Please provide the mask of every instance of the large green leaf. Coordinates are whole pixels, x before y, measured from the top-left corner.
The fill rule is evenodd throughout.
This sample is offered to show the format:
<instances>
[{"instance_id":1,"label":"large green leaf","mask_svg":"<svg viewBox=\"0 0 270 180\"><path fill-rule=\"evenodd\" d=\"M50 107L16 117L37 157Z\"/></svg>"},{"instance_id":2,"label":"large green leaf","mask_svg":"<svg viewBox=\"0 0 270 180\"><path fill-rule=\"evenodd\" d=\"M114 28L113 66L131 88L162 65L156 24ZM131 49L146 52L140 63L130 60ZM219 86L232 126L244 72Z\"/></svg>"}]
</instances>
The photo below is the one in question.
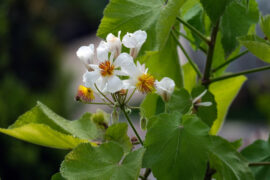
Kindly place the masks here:
<instances>
[{"instance_id":1,"label":"large green leaf","mask_svg":"<svg viewBox=\"0 0 270 180\"><path fill-rule=\"evenodd\" d=\"M129 153L125 156L122 148L117 144L111 142L100 145L99 147L93 147L89 144L81 144L66 156L64 161L62 162L60 170L62 176L68 180L81 180L85 179L90 180L137 180L140 172L143 155L145 150L142 148L135 151Z\"/></svg>"},{"instance_id":2,"label":"large green leaf","mask_svg":"<svg viewBox=\"0 0 270 180\"><path fill-rule=\"evenodd\" d=\"M261 17L260 25L262 30L267 38L270 40L270 15L266 15L265 17Z\"/></svg>"},{"instance_id":3,"label":"large green leaf","mask_svg":"<svg viewBox=\"0 0 270 180\"><path fill-rule=\"evenodd\" d=\"M217 136L212 136L210 139L209 149L210 153L210 165L217 171L214 178L217 180L253 180L254 178L250 169L248 166L248 162L242 157L240 153L236 151L234 147L227 141Z\"/></svg>"},{"instance_id":4,"label":"large green leaf","mask_svg":"<svg viewBox=\"0 0 270 180\"><path fill-rule=\"evenodd\" d=\"M131 143L130 139L127 134L128 129L128 125L125 123L117 123L110 126L109 127L106 131L105 136L105 140L110 141L117 143L122 147L125 152L129 152L130 151L132 147L132 143Z\"/></svg>"},{"instance_id":5,"label":"large green leaf","mask_svg":"<svg viewBox=\"0 0 270 180\"><path fill-rule=\"evenodd\" d=\"M151 51L147 52L145 56L143 56L140 60L140 62L147 64L146 65L149 69L149 71L155 78L160 80L164 77L168 77L174 80L176 84L177 87L183 87L183 83L181 69L178 56L176 43L171 35L170 36L164 48L157 52L158 51Z\"/></svg>"},{"instance_id":6,"label":"large green leaf","mask_svg":"<svg viewBox=\"0 0 270 180\"><path fill-rule=\"evenodd\" d=\"M261 140L257 140L252 144L243 149L241 153L249 162L269 162L270 160L270 140L266 141ZM270 178L270 166L253 166L255 167L251 167L256 179L259 180L263 180L268 178L269 176Z\"/></svg>"},{"instance_id":7,"label":"large green leaf","mask_svg":"<svg viewBox=\"0 0 270 180\"><path fill-rule=\"evenodd\" d=\"M226 8L233 0L201 0L200 1L204 8L207 14L210 18L213 24L215 24L218 20L223 14Z\"/></svg>"},{"instance_id":8,"label":"large green leaf","mask_svg":"<svg viewBox=\"0 0 270 180\"><path fill-rule=\"evenodd\" d=\"M51 180L65 180L60 173L59 171L58 173L54 174L51 178Z\"/></svg>"},{"instance_id":9,"label":"large green leaf","mask_svg":"<svg viewBox=\"0 0 270 180\"><path fill-rule=\"evenodd\" d=\"M176 111L184 114L188 112L191 109L192 105L192 98L188 92L188 91L183 88L179 90L175 90L172 95L169 101L166 105L166 109L169 113L170 112Z\"/></svg>"},{"instance_id":10,"label":"large green leaf","mask_svg":"<svg viewBox=\"0 0 270 180\"><path fill-rule=\"evenodd\" d=\"M165 111L165 105L162 99L158 94L154 93L149 93L144 99L140 106L140 112L142 117L146 117L148 119L155 115L162 113Z\"/></svg>"},{"instance_id":11,"label":"large green leaf","mask_svg":"<svg viewBox=\"0 0 270 180\"><path fill-rule=\"evenodd\" d=\"M254 35L250 35L248 36L242 37L238 39L240 43L246 47L249 51L262 60L266 62L270 63L270 42L260 38L258 36Z\"/></svg>"},{"instance_id":12,"label":"large green leaf","mask_svg":"<svg viewBox=\"0 0 270 180\"><path fill-rule=\"evenodd\" d=\"M36 106L26 113L19 117L17 121L7 129L0 128L0 132L14 137L29 142L36 144L55 148L68 149L76 147L79 143L84 142L88 142L89 140L93 140L102 137L102 131L91 119L91 114L86 114L79 119L80 120L70 121L65 119L55 113L46 106L39 102Z\"/></svg>"},{"instance_id":13,"label":"large green leaf","mask_svg":"<svg viewBox=\"0 0 270 180\"><path fill-rule=\"evenodd\" d=\"M158 179L170 180L179 179L187 180L192 179L202 179L205 173L207 161L207 154L206 149L208 132L209 130L208 126L200 121L196 116L190 115L182 115L176 112L169 114L161 114L150 120L154 122L151 127L147 132L146 139L144 143L146 150L143 162L145 167L150 167L153 172L154 176Z\"/></svg>"},{"instance_id":14,"label":"large green leaf","mask_svg":"<svg viewBox=\"0 0 270 180\"><path fill-rule=\"evenodd\" d=\"M246 76L238 76L236 77L224 80L211 84L209 88L210 92L214 95L216 103L217 103L217 118L211 128L210 134L217 134L223 124L225 118L230 105L238 93L243 84L246 80Z\"/></svg>"},{"instance_id":15,"label":"large green leaf","mask_svg":"<svg viewBox=\"0 0 270 180\"><path fill-rule=\"evenodd\" d=\"M240 0L240 2L236 1L231 2L226 9L222 18L221 24L222 40L222 44L226 55L230 54L237 46L237 37L242 36L247 34L249 30L252 25L257 23L259 19L259 15L258 6L256 2L256 0L249 0L249 4L247 6L247 1L245 0Z\"/></svg>"},{"instance_id":16,"label":"large green leaf","mask_svg":"<svg viewBox=\"0 0 270 180\"><path fill-rule=\"evenodd\" d=\"M144 47L147 50L153 50L155 46L159 48L164 46L169 36L170 30L173 25L174 25L176 16L178 15L178 11L181 6L186 0L169 0L167 4L162 0L147 0L149 1L141 0L111 0L107 6L104 12L104 16L99 27L97 34L100 37L105 38L107 34L112 33L116 34L120 30L124 34L128 32L133 32L140 29L147 31L148 37Z\"/></svg>"}]
</instances>

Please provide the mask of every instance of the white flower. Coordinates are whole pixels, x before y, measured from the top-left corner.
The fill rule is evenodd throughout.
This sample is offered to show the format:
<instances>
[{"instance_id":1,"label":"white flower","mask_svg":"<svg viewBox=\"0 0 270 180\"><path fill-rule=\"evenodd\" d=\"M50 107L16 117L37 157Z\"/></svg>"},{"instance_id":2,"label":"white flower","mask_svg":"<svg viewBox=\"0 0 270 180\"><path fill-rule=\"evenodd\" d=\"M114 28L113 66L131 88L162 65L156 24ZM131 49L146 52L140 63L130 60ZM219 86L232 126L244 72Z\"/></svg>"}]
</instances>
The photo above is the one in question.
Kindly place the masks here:
<instances>
[{"instance_id":1,"label":"white flower","mask_svg":"<svg viewBox=\"0 0 270 180\"><path fill-rule=\"evenodd\" d=\"M167 102L170 98L172 93L173 93L175 86L175 82L171 79L167 77L164 77L161 81L157 81L156 79L155 83L157 95L158 93L163 99L163 100Z\"/></svg>"},{"instance_id":2,"label":"white flower","mask_svg":"<svg viewBox=\"0 0 270 180\"><path fill-rule=\"evenodd\" d=\"M91 44L88 46L82 46L78 49L76 53L77 57L81 60L86 67L86 68L90 70L89 64L92 64L93 62L95 53L94 52L94 46L95 45Z\"/></svg>"},{"instance_id":3,"label":"white flower","mask_svg":"<svg viewBox=\"0 0 270 180\"><path fill-rule=\"evenodd\" d=\"M210 106L212 105L212 102L201 102L202 97L207 93L207 90L204 91L199 95L195 98L193 99L192 103L197 106L207 106L205 107Z\"/></svg>"},{"instance_id":4,"label":"white flower","mask_svg":"<svg viewBox=\"0 0 270 180\"><path fill-rule=\"evenodd\" d=\"M123 71L124 69L126 73L127 72L130 78L129 79L124 81L124 88L128 89L135 88L139 91L143 93L148 93L153 91L154 90L154 86L155 80L153 76L149 74L148 75L148 70L143 63L143 65L141 65L138 60L137 63L137 67L135 64L131 64L133 65L123 67Z\"/></svg>"},{"instance_id":5,"label":"white flower","mask_svg":"<svg viewBox=\"0 0 270 180\"><path fill-rule=\"evenodd\" d=\"M121 31L118 32L118 37L115 36L111 33L107 35L106 39L110 52L112 52L113 53L115 58L119 55L120 55L122 47L122 43L120 39L120 37Z\"/></svg>"},{"instance_id":6,"label":"white flower","mask_svg":"<svg viewBox=\"0 0 270 180\"><path fill-rule=\"evenodd\" d=\"M127 33L123 38L122 43L128 48L130 48L130 55L134 58L136 58L141 47L146 40L147 38L147 33L145 31L139 30L133 33Z\"/></svg>"},{"instance_id":7,"label":"white flower","mask_svg":"<svg viewBox=\"0 0 270 180\"><path fill-rule=\"evenodd\" d=\"M113 62L113 54L109 60L104 57L108 57L108 51L106 51L107 46L104 46L104 43L101 43L99 48L97 48L98 58L98 64L91 64L90 66L94 71L90 72L86 72L83 77L83 83L84 81L86 87L88 87L92 88L96 85L100 91L105 92L114 93L122 89L123 87L123 83L118 76L127 75L128 75L126 71L127 67L133 64L133 59L129 54L125 53L120 54Z\"/></svg>"}]
</instances>

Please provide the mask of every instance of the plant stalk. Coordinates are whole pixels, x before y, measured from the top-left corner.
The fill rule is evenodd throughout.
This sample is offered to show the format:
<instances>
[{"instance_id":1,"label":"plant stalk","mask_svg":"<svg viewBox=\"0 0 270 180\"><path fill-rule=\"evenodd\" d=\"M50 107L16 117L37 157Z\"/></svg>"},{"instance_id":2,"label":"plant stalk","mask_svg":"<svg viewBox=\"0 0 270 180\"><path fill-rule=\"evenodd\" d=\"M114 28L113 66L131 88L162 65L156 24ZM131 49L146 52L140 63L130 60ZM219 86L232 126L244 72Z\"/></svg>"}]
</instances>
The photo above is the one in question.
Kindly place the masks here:
<instances>
[{"instance_id":1,"label":"plant stalk","mask_svg":"<svg viewBox=\"0 0 270 180\"><path fill-rule=\"evenodd\" d=\"M191 30L194 34L204 41L208 44L210 43L210 40L206 37L199 31L194 27L182 19L178 17L176 19L181 23Z\"/></svg>"},{"instance_id":2,"label":"plant stalk","mask_svg":"<svg viewBox=\"0 0 270 180\"><path fill-rule=\"evenodd\" d=\"M122 110L128 122L135 134L139 141L142 146L143 146L143 142L136 129L130 119L125 109L124 110L124 106L121 106L121 110Z\"/></svg>"},{"instance_id":3,"label":"plant stalk","mask_svg":"<svg viewBox=\"0 0 270 180\"><path fill-rule=\"evenodd\" d=\"M202 75L200 71L196 65L189 56L188 54L182 45L178 40L177 35L176 37L175 33L172 32L172 34L177 44L180 48L184 54L188 61L196 72L199 77L200 77L201 79Z\"/></svg>"},{"instance_id":4,"label":"plant stalk","mask_svg":"<svg viewBox=\"0 0 270 180\"><path fill-rule=\"evenodd\" d=\"M254 163L249 163L249 165L250 167L255 166L261 166L270 165L270 162L252 162Z\"/></svg>"},{"instance_id":5,"label":"plant stalk","mask_svg":"<svg viewBox=\"0 0 270 180\"><path fill-rule=\"evenodd\" d=\"M248 53L250 51L246 50L240 53L234 57L232 57L232 58L228 60L224 63L220 65L214 69L212 69L212 72L215 72L227 65L236 60L242 56Z\"/></svg>"},{"instance_id":6,"label":"plant stalk","mask_svg":"<svg viewBox=\"0 0 270 180\"><path fill-rule=\"evenodd\" d=\"M151 173L151 169L150 168L146 168L144 175L140 178L143 180L147 180L148 177Z\"/></svg>"},{"instance_id":7,"label":"plant stalk","mask_svg":"<svg viewBox=\"0 0 270 180\"><path fill-rule=\"evenodd\" d=\"M269 66L259 67L261 68L256 68L249 70L244 71L232 74L226 75L211 79L207 82L206 83L205 85L207 85L214 82L230 78L238 76L252 73L257 72L263 71L265 70L269 70L270 68L270 64Z\"/></svg>"},{"instance_id":8,"label":"plant stalk","mask_svg":"<svg viewBox=\"0 0 270 180\"><path fill-rule=\"evenodd\" d=\"M215 46L217 34L218 34L219 26L219 19L216 24L213 28L212 30L210 43L208 44L209 46L208 50L206 63L204 73L203 81L202 81L203 83L209 81L209 80L211 73L211 69L213 58Z\"/></svg>"}]
</instances>

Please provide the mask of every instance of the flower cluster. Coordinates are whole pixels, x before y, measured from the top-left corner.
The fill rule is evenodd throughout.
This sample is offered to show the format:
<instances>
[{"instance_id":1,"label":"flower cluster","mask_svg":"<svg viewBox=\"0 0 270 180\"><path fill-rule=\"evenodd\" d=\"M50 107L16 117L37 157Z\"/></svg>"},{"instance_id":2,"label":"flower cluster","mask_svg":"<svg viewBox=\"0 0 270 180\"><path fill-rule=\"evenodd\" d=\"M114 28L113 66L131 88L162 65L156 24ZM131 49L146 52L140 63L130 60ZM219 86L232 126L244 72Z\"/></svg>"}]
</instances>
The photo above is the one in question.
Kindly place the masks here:
<instances>
[{"instance_id":1,"label":"flower cluster","mask_svg":"<svg viewBox=\"0 0 270 180\"><path fill-rule=\"evenodd\" d=\"M90 102L94 99L93 92L108 100L107 95L111 94L113 99L118 102L124 103L131 98L126 97L129 90L138 91L144 94L155 91L162 96L163 100L167 102L174 90L175 84L172 79L165 77L161 81L157 81L152 75L148 73L148 68L145 67L145 64L141 64L138 60L136 63L134 61L139 53L140 50L147 38L147 32L140 30L133 33L127 33L121 40L120 36L121 32L119 31L117 36L112 34L108 34L105 41L102 40L96 49L92 43L88 46L83 46L78 49L77 54L78 57L85 66L87 70L83 76L84 88L80 85L76 99L85 102ZM122 45L129 49L129 53L125 52L122 52Z\"/></svg>"}]
</instances>

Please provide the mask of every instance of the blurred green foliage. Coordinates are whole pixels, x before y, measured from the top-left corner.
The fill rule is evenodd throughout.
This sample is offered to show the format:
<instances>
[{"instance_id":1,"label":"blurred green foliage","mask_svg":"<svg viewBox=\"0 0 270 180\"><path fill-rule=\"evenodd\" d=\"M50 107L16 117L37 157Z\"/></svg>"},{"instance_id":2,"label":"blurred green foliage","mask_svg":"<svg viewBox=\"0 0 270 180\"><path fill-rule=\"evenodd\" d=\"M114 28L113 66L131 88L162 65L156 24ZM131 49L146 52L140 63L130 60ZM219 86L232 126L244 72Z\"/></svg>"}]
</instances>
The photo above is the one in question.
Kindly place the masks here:
<instances>
[{"instance_id":1,"label":"blurred green foliage","mask_svg":"<svg viewBox=\"0 0 270 180\"><path fill-rule=\"evenodd\" d=\"M0 127L6 128L16 120L18 116L35 105L38 99L63 116L68 117L70 110L70 106L67 102L74 97L68 97L68 88L71 76L63 73L60 67L60 62L63 44L67 43L73 39L83 35L88 34L96 29L107 1L108 0L91 1L55 0L5 0L0 2ZM67 151L46 149L14 139L10 137L1 135L0 140L1 145L0 152L0 177L6 180L13 179L50 179L51 175L58 171L60 163Z\"/></svg>"}]
</instances>

